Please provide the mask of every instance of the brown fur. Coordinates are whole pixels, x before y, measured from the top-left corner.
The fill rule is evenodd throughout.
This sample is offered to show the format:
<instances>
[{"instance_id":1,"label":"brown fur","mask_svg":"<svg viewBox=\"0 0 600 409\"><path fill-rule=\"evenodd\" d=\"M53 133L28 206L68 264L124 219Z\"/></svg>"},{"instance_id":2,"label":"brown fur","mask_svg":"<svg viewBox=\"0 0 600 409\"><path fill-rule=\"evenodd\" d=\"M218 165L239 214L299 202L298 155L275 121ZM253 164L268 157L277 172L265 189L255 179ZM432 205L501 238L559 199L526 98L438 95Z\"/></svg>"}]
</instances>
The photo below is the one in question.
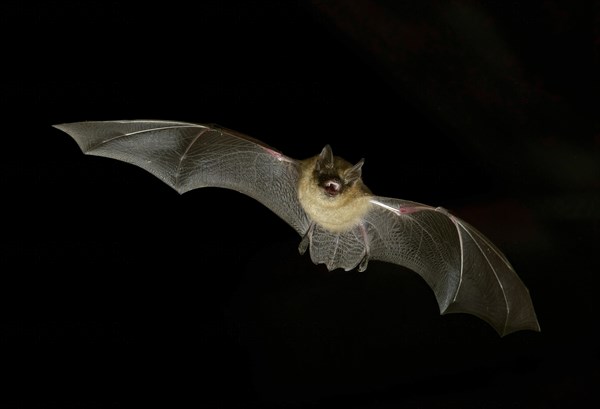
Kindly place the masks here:
<instances>
[{"instance_id":1,"label":"brown fur","mask_svg":"<svg viewBox=\"0 0 600 409\"><path fill-rule=\"evenodd\" d=\"M301 174L298 187L298 195L301 205L312 220L329 231L337 233L347 231L359 224L371 205L370 200L370 192L360 179L352 186L347 188L336 196L328 196L318 184L313 175L313 171L318 157L314 157L303 161L301 165ZM341 158L335 157L335 166L341 172L353 166Z\"/></svg>"}]
</instances>

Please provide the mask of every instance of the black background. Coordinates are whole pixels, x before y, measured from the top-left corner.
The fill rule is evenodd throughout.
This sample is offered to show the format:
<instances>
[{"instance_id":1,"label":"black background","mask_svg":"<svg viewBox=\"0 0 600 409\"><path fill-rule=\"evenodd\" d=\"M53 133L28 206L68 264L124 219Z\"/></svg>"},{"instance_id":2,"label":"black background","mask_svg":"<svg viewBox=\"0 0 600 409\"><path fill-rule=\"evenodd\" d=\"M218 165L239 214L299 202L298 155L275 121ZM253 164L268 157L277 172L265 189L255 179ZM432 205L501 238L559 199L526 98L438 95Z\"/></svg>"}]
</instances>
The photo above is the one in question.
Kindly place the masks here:
<instances>
[{"instance_id":1,"label":"black background","mask_svg":"<svg viewBox=\"0 0 600 409\"><path fill-rule=\"evenodd\" d=\"M531 2L477 1L419 2L365 1L216 1L184 3L66 2L3 2L3 120L2 179L4 212L0 300L1 407L156 407L541 408L590 404L600 386L596 328L600 203L599 43L600 9L592 2L547 1ZM530 290L543 332L523 331L501 338L483 321L464 314L439 316L433 293L414 272L373 261L365 273L326 270L295 251L300 239L287 225L251 199L231 191L204 188L181 196L144 171L124 163L82 155L74 141L50 125L72 121L144 118L216 123L256 137L294 158L313 156L328 142L336 154L355 162L365 156L364 180L374 193L446 207L479 228L503 249Z\"/></svg>"}]
</instances>

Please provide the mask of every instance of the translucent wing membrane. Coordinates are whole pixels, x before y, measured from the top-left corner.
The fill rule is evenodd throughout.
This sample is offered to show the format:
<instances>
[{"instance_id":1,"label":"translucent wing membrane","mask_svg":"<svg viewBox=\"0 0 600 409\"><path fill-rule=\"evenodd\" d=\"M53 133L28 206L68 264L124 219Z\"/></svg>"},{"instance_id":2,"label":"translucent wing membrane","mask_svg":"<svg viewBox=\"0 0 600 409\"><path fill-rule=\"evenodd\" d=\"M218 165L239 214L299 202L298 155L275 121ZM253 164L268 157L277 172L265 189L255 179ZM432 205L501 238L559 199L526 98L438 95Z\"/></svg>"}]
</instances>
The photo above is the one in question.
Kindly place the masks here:
<instances>
[{"instance_id":1,"label":"translucent wing membrane","mask_svg":"<svg viewBox=\"0 0 600 409\"><path fill-rule=\"evenodd\" d=\"M311 257L314 262L326 264L329 269L342 268L347 270L357 267L365 257L405 266L421 275L434 292L442 314L459 312L473 314L488 322L502 336L521 329L540 330L528 291L503 254L482 234L465 222L444 210L413 202L375 196L371 200L373 205L361 224L348 232L334 233L315 227L310 245Z\"/></svg>"},{"instance_id":2,"label":"translucent wing membrane","mask_svg":"<svg viewBox=\"0 0 600 409\"><path fill-rule=\"evenodd\" d=\"M372 258L390 262L408 267L421 275L433 290L442 313L462 312L476 315L489 323L502 335L524 329L540 330L528 290L500 250L478 231L462 220L450 214L443 209L395 199L376 197L371 201L376 205L367 218L371 227L369 233Z\"/></svg>"},{"instance_id":3,"label":"translucent wing membrane","mask_svg":"<svg viewBox=\"0 0 600 409\"><path fill-rule=\"evenodd\" d=\"M112 158L136 165L148 171L181 193L198 188L211 186L233 189L256 199L272 210L302 235L310 224L297 199L296 188L298 177L298 163L255 139L219 127L168 121L103 121L64 124L55 126L74 138L84 153Z\"/></svg>"}]
</instances>

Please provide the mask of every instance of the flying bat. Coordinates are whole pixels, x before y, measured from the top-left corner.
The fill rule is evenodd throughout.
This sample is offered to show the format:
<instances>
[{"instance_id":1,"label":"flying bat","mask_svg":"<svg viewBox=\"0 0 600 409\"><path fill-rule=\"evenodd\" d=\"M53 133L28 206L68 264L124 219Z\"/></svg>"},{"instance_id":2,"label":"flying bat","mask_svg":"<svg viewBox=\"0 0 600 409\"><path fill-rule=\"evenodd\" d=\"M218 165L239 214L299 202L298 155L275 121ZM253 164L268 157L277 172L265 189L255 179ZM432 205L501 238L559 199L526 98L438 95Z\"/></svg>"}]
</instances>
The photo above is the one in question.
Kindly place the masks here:
<instances>
[{"instance_id":1,"label":"flying bat","mask_svg":"<svg viewBox=\"0 0 600 409\"><path fill-rule=\"evenodd\" d=\"M479 231L441 207L434 207L414 202L374 195L361 180L364 159L355 164L333 155L329 144L316 156L302 160L294 159L256 139L219 126L156 120L127 120L66 123L54 126L72 136L84 153L113 158L136 165L150 172L180 193L203 187L218 187L231 189L252 197L270 209L301 235L299 250L302 255L308 250L314 264L325 264L329 270L339 268L365 270L370 260L379 260L404 266L418 273L433 290L441 313L470 313L486 321L502 336L520 330L540 330L528 290L502 252Z\"/></svg>"}]
</instances>

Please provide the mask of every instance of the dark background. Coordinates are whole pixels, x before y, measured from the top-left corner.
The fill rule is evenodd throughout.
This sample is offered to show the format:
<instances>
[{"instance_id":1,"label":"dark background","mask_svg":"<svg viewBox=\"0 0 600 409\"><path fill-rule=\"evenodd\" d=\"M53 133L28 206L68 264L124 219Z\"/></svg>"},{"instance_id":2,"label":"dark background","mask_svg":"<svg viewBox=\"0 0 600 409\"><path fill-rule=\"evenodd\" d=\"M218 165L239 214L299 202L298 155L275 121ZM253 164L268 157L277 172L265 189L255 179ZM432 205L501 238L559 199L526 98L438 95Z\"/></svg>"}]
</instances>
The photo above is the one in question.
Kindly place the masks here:
<instances>
[{"instance_id":1,"label":"dark background","mask_svg":"<svg viewBox=\"0 0 600 409\"><path fill-rule=\"evenodd\" d=\"M599 6L587 1L321 1L212 1L182 2L2 2L4 146L2 150L4 222L0 280L0 370L3 377L0 407L162 407L539 408L590 405L599 385L597 322L600 224ZM296 252L300 237L266 208L239 193L216 189L197 190L181 196L142 170L123 163L81 154L75 142L50 125L72 121L145 118L215 123L249 134L295 158L313 156L328 142L336 153L354 162L365 156L364 180L376 194L444 206L479 228L502 248L530 290L543 332L523 331L501 338L483 321L464 314L439 316L433 293L417 275L399 267L373 261L366 272L327 271Z\"/></svg>"}]
</instances>

